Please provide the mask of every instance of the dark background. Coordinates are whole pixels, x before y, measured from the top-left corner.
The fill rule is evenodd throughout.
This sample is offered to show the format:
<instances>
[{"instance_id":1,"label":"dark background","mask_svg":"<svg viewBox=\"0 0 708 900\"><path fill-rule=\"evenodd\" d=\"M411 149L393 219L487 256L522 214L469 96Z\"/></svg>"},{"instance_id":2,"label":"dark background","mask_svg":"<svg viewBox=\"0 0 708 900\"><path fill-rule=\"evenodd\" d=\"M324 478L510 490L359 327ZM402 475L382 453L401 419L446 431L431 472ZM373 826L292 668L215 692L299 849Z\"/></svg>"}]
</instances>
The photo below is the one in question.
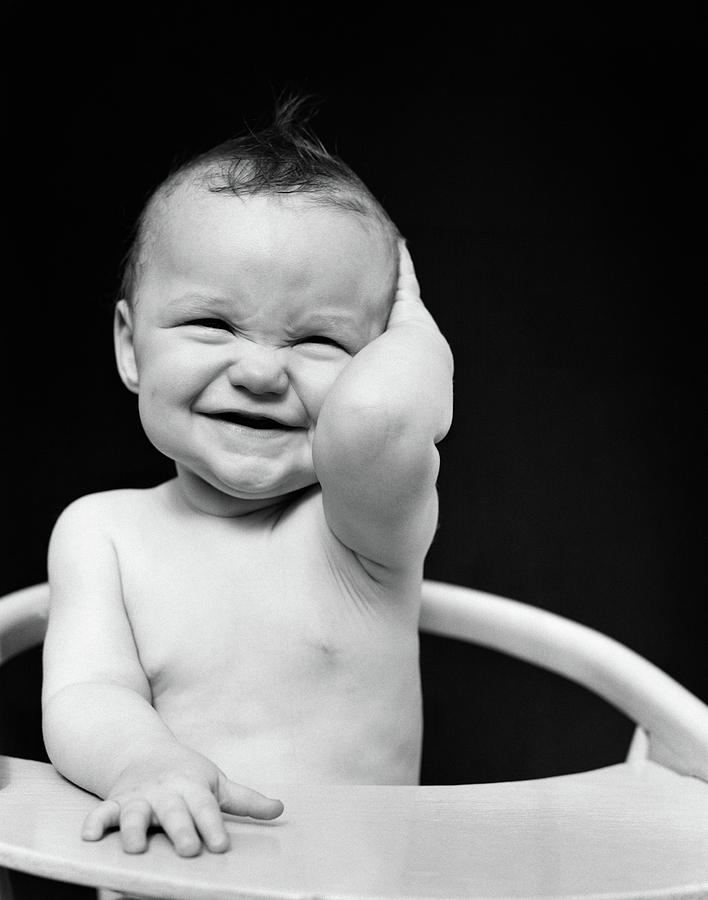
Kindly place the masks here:
<instances>
[{"instance_id":1,"label":"dark background","mask_svg":"<svg viewBox=\"0 0 708 900\"><path fill-rule=\"evenodd\" d=\"M703 273L699 251L705 147L702 114L705 43L693 6L640 18L573 4L573 17L483 7L416 14L396 8L273 6L262 12L231 5L105 5L95 12L45 11L15 4L6 38L11 54L8 149L3 191L10 224L3 309L5 408L5 554L0 589L7 591L44 579L46 544L55 518L70 501L90 491L158 483L172 471L141 434L134 398L121 386L112 362L111 307L130 230L147 194L176 159L209 146L263 117L283 88L310 91L322 100L313 128L364 178L408 238L427 302L451 343L456 357L456 419L441 449L441 526L427 563L427 575L515 598L593 626L640 652L705 700L704 401ZM628 720L583 689L515 660L452 642L426 638L421 649L427 704L423 781L445 783L538 777L600 766L621 760L632 730ZM39 653L31 653L2 671L4 731L0 751L42 757L38 725Z\"/></svg>"}]
</instances>

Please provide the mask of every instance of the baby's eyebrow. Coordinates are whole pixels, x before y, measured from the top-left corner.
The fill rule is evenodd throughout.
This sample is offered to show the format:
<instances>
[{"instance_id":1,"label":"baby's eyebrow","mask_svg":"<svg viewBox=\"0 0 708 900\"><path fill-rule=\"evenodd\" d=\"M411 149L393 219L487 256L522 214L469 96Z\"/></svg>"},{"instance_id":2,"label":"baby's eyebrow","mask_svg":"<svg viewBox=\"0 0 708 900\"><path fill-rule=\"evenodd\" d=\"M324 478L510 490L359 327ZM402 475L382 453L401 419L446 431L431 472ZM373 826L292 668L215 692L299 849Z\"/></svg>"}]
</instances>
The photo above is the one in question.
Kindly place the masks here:
<instances>
[{"instance_id":1,"label":"baby's eyebrow","mask_svg":"<svg viewBox=\"0 0 708 900\"><path fill-rule=\"evenodd\" d=\"M186 314L193 312L202 312L207 311L225 314L231 310L231 305L227 299L222 297L202 294L193 292L189 292L172 299L171 306Z\"/></svg>"},{"instance_id":2,"label":"baby's eyebrow","mask_svg":"<svg viewBox=\"0 0 708 900\"><path fill-rule=\"evenodd\" d=\"M298 328L303 328L309 331L320 331L339 330L353 326L354 320L351 315L336 312L330 313L313 311L309 311L306 315L294 323Z\"/></svg>"}]
</instances>

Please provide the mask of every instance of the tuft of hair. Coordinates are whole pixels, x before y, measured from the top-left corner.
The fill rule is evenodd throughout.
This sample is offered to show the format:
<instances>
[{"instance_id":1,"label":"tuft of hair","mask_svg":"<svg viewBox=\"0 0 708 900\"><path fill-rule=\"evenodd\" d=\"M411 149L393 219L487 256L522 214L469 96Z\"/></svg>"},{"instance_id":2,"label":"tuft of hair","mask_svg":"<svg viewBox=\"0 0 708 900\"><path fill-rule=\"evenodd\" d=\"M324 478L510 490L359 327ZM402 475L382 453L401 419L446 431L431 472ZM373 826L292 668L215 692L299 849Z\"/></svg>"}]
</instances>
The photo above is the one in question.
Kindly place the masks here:
<instances>
[{"instance_id":1,"label":"tuft of hair","mask_svg":"<svg viewBox=\"0 0 708 900\"><path fill-rule=\"evenodd\" d=\"M249 129L191 158L175 168L150 196L139 218L132 243L125 257L120 295L132 302L136 290L146 234L150 227L150 215L158 198L167 197L189 179L197 186L214 193L228 193L239 196L260 194L308 194L313 203L332 206L377 220L394 245L399 235L398 230L378 201L355 172L339 157L329 152L309 128L314 109L313 97L290 95L278 100L270 123L256 131Z\"/></svg>"},{"instance_id":2,"label":"tuft of hair","mask_svg":"<svg viewBox=\"0 0 708 900\"><path fill-rule=\"evenodd\" d=\"M213 192L228 192L238 195L261 193L311 193L327 196L335 203L346 188L369 199L369 191L353 170L338 157L329 153L321 142L308 128L312 114L311 99L307 97L290 97L278 103L271 123L259 131L251 131L226 141L198 156L181 168L185 173L201 169L206 174L206 186ZM360 204L362 213L367 209Z\"/></svg>"}]
</instances>

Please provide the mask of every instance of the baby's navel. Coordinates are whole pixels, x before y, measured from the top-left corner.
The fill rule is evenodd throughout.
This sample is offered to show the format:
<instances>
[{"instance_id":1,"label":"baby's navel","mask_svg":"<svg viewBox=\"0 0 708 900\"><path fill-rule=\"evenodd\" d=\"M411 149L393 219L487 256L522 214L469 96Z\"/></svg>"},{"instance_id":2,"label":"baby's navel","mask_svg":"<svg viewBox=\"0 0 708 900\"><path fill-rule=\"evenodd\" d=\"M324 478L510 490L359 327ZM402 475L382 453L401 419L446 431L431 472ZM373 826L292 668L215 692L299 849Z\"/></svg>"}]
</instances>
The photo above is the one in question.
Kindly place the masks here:
<instances>
[{"instance_id":1,"label":"baby's navel","mask_svg":"<svg viewBox=\"0 0 708 900\"><path fill-rule=\"evenodd\" d=\"M316 649L320 657L328 664L334 664L339 654L338 648L329 642L321 641L316 644Z\"/></svg>"}]
</instances>

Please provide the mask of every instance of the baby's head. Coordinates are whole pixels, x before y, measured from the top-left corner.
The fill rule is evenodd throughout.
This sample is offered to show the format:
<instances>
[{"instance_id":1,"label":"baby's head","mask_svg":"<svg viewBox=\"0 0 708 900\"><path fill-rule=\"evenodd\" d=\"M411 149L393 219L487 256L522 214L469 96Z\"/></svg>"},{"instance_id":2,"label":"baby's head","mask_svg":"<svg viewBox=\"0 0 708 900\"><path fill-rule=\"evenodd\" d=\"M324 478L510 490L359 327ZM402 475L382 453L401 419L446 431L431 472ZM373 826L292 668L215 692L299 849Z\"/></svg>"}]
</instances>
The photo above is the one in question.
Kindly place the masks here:
<instances>
[{"instance_id":1,"label":"baby's head","mask_svg":"<svg viewBox=\"0 0 708 900\"><path fill-rule=\"evenodd\" d=\"M315 482L312 454L314 428L325 396L350 359L385 330L397 285L399 232L360 179L343 162L331 155L297 122L298 104L285 104L269 129L226 142L182 166L161 184L146 204L126 266L122 297L116 311L116 347L119 370L126 385L138 395L142 424L153 445L177 463L178 471L229 496L250 499L279 496Z\"/></svg>"}]
</instances>

